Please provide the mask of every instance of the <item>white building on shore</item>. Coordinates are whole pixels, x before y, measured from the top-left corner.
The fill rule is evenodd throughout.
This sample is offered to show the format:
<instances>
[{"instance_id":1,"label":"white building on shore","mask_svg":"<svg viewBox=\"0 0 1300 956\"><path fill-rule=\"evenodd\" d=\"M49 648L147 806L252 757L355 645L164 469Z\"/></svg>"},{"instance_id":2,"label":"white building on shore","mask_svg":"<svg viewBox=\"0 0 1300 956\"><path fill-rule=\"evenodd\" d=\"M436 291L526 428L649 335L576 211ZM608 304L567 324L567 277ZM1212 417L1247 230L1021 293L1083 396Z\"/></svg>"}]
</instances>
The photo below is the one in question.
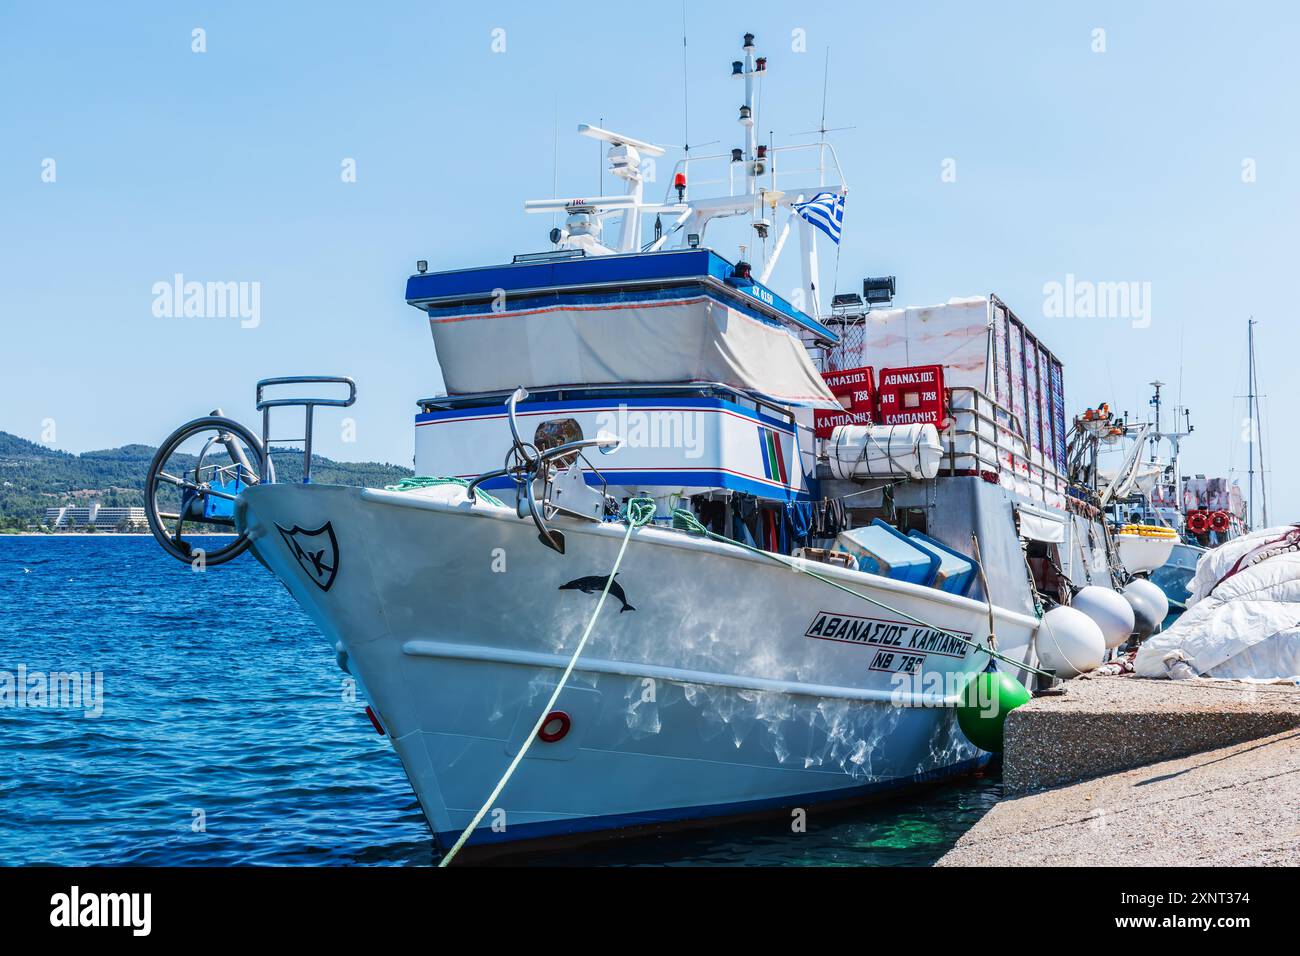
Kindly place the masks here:
<instances>
[{"instance_id":1,"label":"white building on shore","mask_svg":"<svg viewBox=\"0 0 1300 956\"><path fill-rule=\"evenodd\" d=\"M147 525L144 507L104 507L96 502L84 507L75 506L53 507L46 509L45 524L53 529L84 528L111 531L129 525L141 528Z\"/></svg>"}]
</instances>

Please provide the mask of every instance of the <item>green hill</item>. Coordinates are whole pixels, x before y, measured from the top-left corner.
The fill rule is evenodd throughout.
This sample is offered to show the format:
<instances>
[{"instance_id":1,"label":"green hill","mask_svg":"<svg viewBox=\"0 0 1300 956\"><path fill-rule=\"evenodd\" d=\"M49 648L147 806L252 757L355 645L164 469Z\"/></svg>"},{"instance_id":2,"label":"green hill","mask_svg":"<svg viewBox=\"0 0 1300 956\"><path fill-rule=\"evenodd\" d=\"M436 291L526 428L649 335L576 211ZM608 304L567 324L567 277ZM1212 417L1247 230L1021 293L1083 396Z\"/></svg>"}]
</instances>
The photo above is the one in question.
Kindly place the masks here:
<instances>
[{"instance_id":1,"label":"green hill","mask_svg":"<svg viewBox=\"0 0 1300 956\"><path fill-rule=\"evenodd\" d=\"M76 455L52 449L0 431L0 530L22 530L42 522L47 508L97 501L105 507L143 506L144 477L156 448L138 443ZM312 454L312 478L315 483L377 487L392 484L413 473L409 468L374 462L341 462ZM302 473L302 452L296 449L273 448L277 477L280 481L298 481Z\"/></svg>"}]
</instances>

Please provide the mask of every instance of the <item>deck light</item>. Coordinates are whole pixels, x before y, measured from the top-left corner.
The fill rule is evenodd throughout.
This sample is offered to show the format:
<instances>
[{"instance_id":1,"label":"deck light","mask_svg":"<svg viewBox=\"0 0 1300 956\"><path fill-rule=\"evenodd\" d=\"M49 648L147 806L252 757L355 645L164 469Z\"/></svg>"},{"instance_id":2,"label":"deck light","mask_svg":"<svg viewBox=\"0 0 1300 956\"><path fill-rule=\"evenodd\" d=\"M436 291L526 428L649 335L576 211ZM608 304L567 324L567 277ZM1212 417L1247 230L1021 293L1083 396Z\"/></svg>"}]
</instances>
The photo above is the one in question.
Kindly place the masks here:
<instances>
[{"instance_id":1,"label":"deck light","mask_svg":"<svg viewBox=\"0 0 1300 956\"><path fill-rule=\"evenodd\" d=\"M687 237L688 246L693 249L698 247L700 243L700 235L696 233L690 233Z\"/></svg>"},{"instance_id":2,"label":"deck light","mask_svg":"<svg viewBox=\"0 0 1300 956\"><path fill-rule=\"evenodd\" d=\"M427 260L418 260L416 266L418 274L426 274L428 266Z\"/></svg>"},{"instance_id":3,"label":"deck light","mask_svg":"<svg viewBox=\"0 0 1300 956\"><path fill-rule=\"evenodd\" d=\"M863 297L869 305L884 304L890 304L896 290L894 275L885 277L871 277L863 279Z\"/></svg>"},{"instance_id":4,"label":"deck light","mask_svg":"<svg viewBox=\"0 0 1300 956\"><path fill-rule=\"evenodd\" d=\"M834 295L832 301L832 311L850 311L858 309L863 305L863 298L856 293L851 292Z\"/></svg>"}]
</instances>

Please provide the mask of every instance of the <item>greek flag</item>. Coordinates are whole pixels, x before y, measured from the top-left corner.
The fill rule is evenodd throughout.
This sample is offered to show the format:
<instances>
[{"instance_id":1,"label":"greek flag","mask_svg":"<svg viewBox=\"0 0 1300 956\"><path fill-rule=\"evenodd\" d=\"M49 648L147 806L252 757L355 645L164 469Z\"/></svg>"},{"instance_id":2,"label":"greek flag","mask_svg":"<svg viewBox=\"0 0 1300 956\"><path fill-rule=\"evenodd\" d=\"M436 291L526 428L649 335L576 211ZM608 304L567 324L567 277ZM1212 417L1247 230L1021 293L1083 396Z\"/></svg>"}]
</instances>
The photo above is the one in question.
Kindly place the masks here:
<instances>
[{"instance_id":1,"label":"greek flag","mask_svg":"<svg viewBox=\"0 0 1300 956\"><path fill-rule=\"evenodd\" d=\"M793 210L801 217L828 235L833 242L838 244L840 240L845 201L845 193L823 192L817 194L810 200L792 205Z\"/></svg>"}]
</instances>

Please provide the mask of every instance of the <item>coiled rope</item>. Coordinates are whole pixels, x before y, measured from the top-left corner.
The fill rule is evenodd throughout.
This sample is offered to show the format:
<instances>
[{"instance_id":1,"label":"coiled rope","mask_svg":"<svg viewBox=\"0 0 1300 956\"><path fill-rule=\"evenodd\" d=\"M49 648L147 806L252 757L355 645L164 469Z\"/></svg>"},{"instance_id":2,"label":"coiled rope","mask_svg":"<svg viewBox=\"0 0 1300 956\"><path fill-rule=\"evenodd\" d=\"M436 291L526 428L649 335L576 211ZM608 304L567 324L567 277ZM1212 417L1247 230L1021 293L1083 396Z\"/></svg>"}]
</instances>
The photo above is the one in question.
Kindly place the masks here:
<instances>
[{"instance_id":1,"label":"coiled rope","mask_svg":"<svg viewBox=\"0 0 1300 956\"><path fill-rule=\"evenodd\" d=\"M893 614L898 615L913 623L949 636L966 645L1012 666L1045 677L1055 676L1047 672L1005 655L993 648L972 640L952 631L932 624L899 609L839 583L813 570L803 562L739 542L711 531L698 520L693 513L684 509L678 509L673 512L673 527L693 533L704 535L721 542L737 546L812 577L836 589L859 598Z\"/></svg>"},{"instance_id":2,"label":"coiled rope","mask_svg":"<svg viewBox=\"0 0 1300 956\"><path fill-rule=\"evenodd\" d=\"M486 800L457 840L439 862L439 868L449 866L500 795L541 730L571 675L598 618L622 561L633 531L653 521L656 508L653 499L644 496L629 499L621 519L627 522L627 529L613 565L595 608L577 645L563 673L547 703L541 710L537 720L503 775Z\"/></svg>"}]
</instances>

